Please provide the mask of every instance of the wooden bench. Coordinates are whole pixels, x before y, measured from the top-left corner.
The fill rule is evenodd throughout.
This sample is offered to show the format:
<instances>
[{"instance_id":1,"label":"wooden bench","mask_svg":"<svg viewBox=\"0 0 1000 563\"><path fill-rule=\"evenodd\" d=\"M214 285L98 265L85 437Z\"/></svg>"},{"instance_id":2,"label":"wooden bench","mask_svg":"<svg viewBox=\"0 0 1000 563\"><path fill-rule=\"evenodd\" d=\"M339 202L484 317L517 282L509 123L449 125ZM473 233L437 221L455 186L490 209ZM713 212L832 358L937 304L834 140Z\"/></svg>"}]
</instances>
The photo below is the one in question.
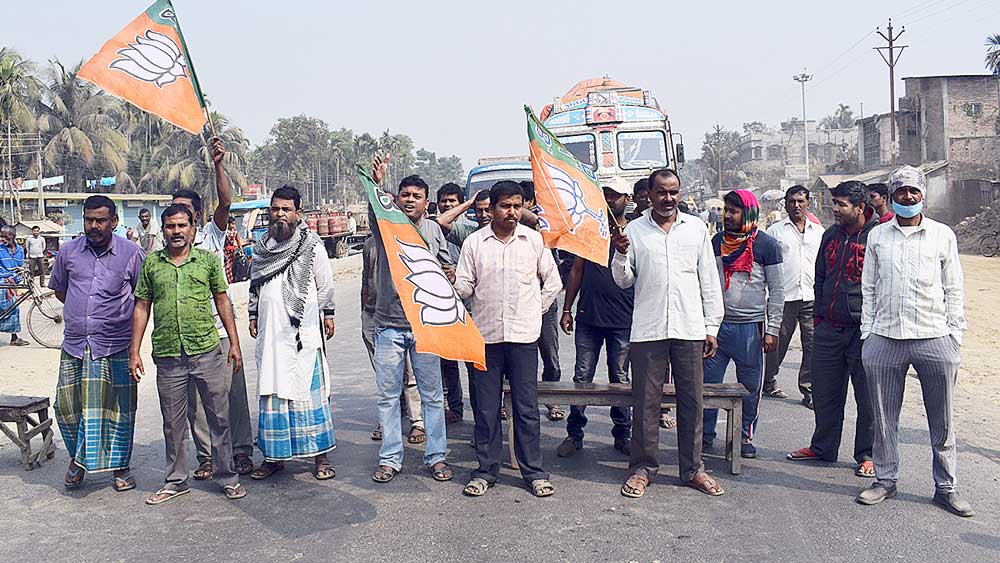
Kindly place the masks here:
<instances>
[{"instance_id":1,"label":"wooden bench","mask_svg":"<svg viewBox=\"0 0 1000 563\"><path fill-rule=\"evenodd\" d=\"M53 443L52 419L48 417L47 410L50 405L49 399L44 397L33 397L0 395L0 429L20 450L22 464L25 470L29 471L41 465L43 456L47 459L53 459L56 447ZM42 437L42 444L39 450L32 453L31 439L40 433ZM13 424L13 429L9 428L7 424Z\"/></svg>"},{"instance_id":2,"label":"wooden bench","mask_svg":"<svg viewBox=\"0 0 1000 563\"><path fill-rule=\"evenodd\" d=\"M562 382L538 382L538 403L554 405L617 406L634 407L630 384L609 384ZM735 475L740 473L740 448L742 433L742 397L748 392L741 383L724 383L720 384L704 384L704 408L717 408L727 413L726 434L726 459L730 461L730 473ZM511 464L514 469L519 469L514 450L513 412L509 390L509 386L505 384L503 390L503 401L508 413L508 439ZM663 396L660 403L664 406L676 406L676 395L674 384L663 385Z\"/></svg>"}]
</instances>

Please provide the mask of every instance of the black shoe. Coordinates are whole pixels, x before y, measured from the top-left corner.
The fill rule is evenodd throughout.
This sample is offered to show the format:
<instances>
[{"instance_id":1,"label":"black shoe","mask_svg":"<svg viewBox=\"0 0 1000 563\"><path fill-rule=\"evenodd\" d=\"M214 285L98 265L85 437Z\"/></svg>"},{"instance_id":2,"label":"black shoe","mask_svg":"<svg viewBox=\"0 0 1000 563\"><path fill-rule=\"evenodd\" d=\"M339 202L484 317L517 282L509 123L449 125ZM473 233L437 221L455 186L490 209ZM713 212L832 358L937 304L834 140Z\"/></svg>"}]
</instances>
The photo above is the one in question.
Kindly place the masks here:
<instances>
[{"instance_id":1,"label":"black shoe","mask_svg":"<svg viewBox=\"0 0 1000 563\"><path fill-rule=\"evenodd\" d=\"M616 440L614 444L614 449L620 452L626 456L626 457L630 457L630 440Z\"/></svg>"},{"instance_id":2,"label":"black shoe","mask_svg":"<svg viewBox=\"0 0 1000 563\"><path fill-rule=\"evenodd\" d=\"M857 503L864 505L874 505L880 503L885 500L896 496L897 489L895 483L888 481L877 481L868 488L859 493L855 499Z\"/></svg>"},{"instance_id":3,"label":"black shoe","mask_svg":"<svg viewBox=\"0 0 1000 563\"><path fill-rule=\"evenodd\" d=\"M943 508L956 515L963 517L972 517L975 513L970 503L958 497L957 493L938 491L934 493L933 502Z\"/></svg>"},{"instance_id":4,"label":"black shoe","mask_svg":"<svg viewBox=\"0 0 1000 563\"><path fill-rule=\"evenodd\" d=\"M582 449L582 440L576 440L571 437L567 437L560 445L557 449L557 455L560 457L569 457L574 455L578 450Z\"/></svg>"},{"instance_id":5,"label":"black shoe","mask_svg":"<svg viewBox=\"0 0 1000 563\"><path fill-rule=\"evenodd\" d=\"M801 403L807 408L811 410L813 410L814 409L813 400L811 395L807 395L802 398Z\"/></svg>"},{"instance_id":6,"label":"black shoe","mask_svg":"<svg viewBox=\"0 0 1000 563\"><path fill-rule=\"evenodd\" d=\"M753 459L757 458L757 452L755 447L752 443L748 442L741 443L741 454L740 454L742 458Z\"/></svg>"}]
</instances>

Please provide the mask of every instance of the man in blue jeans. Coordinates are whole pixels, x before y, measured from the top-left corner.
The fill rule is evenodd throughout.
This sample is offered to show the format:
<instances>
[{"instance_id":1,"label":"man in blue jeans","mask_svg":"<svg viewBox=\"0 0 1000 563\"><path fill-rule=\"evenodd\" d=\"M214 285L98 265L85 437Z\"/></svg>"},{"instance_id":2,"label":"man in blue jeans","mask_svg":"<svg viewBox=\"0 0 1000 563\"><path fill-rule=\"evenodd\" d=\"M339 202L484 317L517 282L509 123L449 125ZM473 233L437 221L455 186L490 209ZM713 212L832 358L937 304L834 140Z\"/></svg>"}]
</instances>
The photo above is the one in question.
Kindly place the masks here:
<instances>
[{"instance_id":1,"label":"man in blue jeans","mask_svg":"<svg viewBox=\"0 0 1000 563\"><path fill-rule=\"evenodd\" d=\"M412 328L405 316L400 299L392 278L385 249L373 210L369 207L369 224L376 247L375 272L378 298L375 307L374 361L376 374L377 406L383 436L377 468L372 477L375 482L388 483L402 469L403 443L400 421L400 403L406 359L410 360L422 406L426 440L423 461L438 481L448 481L454 476L446 461L445 407L439 356L417 352ZM410 219L448 275L453 276L446 240L437 222L423 218L428 204L429 187L419 176L409 176L401 180L395 203ZM388 159L376 157L373 168L375 182L380 184L388 168Z\"/></svg>"},{"instance_id":2,"label":"man in blue jeans","mask_svg":"<svg viewBox=\"0 0 1000 563\"><path fill-rule=\"evenodd\" d=\"M571 334L575 325L571 307L579 294L580 299L577 308L575 344L576 354L574 383L593 383L602 345L606 346L606 353L609 382L629 384L629 345L634 297L634 288L621 289L615 282L608 268L576 256L567 279L566 294L560 325L566 334ZM558 457L570 457L583 447L584 427L588 421L584 411L586 407L572 405L567 423L567 437L557 450ZM611 407L613 447L627 456L630 452L629 445L631 437L631 415L629 407ZM612 228L619 233L628 221L624 215L628 192L620 192L615 188L604 186L603 191L614 221Z\"/></svg>"},{"instance_id":3,"label":"man in blue jeans","mask_svg":"<svg viewBox=\"0 0 1000 563\"><path fill-rule=\"evenodd\" d=\"M722 383L730 360L735 361L737 379L749 392L743 398L743 409L741 457L756 458L756 450L752 443L757 422L763 382L764 354L776 350L783 313L784 299L781 250L777 240L757 228L759 205L753 193L747 190L735 190L724 195L724 231L713 236L713 245L720 272L725 313L718 335L719 353L704 361L704 383ZM710 449L716 435L718 409L704 409L703 451Z\"/></svg>"}]
</instances>

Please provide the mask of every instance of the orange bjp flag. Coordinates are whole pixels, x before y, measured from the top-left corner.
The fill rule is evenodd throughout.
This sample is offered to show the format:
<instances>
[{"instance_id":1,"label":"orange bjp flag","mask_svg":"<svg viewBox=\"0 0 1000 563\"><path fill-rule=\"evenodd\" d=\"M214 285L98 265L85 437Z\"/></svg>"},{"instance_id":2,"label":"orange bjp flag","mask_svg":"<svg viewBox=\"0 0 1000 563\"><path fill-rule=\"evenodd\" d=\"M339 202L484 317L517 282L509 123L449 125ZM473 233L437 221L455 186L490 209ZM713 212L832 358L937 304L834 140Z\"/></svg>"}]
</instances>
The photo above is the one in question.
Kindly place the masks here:
<instances>
[{"instance_id":1,"label":"orange bjp flag","mask_svg":"<svg viewBox=\"0 0 1000 563\"><path fill-rule=\"evenodd\" d=\"M480 370L485 371L485 341L468 312L414 224L396 205L392 196L377 186L361 165L356 165L356 171L366 193L376 219L380 238L384 246L392 279L400 299L405 315L411 326L417 351L432 354L451 360L471 362Z\"/></svg>"},{"instance_id":2,"label":"orange bjp flag","mask_svg":"<svg viewBox=\"0 0 1000 563\"><path fill-rule=\"evenodd\" d=\"M108 92L193 134L200 134L206 122L204 99L179 26L175 12L170 0L158 0L111 39L79 70L78 76L94 84Z\"/></svg>"},{"instance_id":3,"label":"orange bjp flag","mask_svg":"<svg viewBox=\"0 0 1000 563\"><path fill-rule=\"evenodd\" d=\"M539 230L547 247L561 249L603 266L607 266L610 254L610 233L606 200L593 171L574 157L538 120L529 107L525 106L532 173L539 219Z\"/></svg>"}]
</instances>

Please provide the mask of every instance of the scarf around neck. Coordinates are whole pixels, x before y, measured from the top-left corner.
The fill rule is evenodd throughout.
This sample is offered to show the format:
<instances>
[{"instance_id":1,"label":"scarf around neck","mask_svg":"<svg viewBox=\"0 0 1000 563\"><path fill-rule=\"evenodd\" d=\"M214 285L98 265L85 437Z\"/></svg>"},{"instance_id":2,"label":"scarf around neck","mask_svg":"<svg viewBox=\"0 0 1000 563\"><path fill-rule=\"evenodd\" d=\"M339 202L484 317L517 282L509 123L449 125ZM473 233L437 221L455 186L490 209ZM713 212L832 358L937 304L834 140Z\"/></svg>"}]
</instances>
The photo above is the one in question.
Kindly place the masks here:
<instances>
[{"instance_id":1,"label":"scarf around neck","mask_svg":"<svg viewBox=\"0 0 1000 563\"><path fill-rule=\"evenodd\" d=\"M287 271L288 275L282 280L282 298L291 324L296 330L297 349L301 350L302 346L298 333L304 314L306 297L313 278L313 262L316 244L322 242L318 235L307 229L305 223L300 221L294 233L284 241L277 241L268 232L253 244L253 260L251 268L250 292L258 296L261 287L271 280ZM249 311L251 318L257 318L256 301ZM275 240L272 248L268 243Z\"/></svg>"},{"instance_id":2,"label":"scarf around neck","mask_svg":"<svg viewBox=\"0 0 1000 563\"><path fill-rule=\"evenodd\" d=\"M723 235L721 246L721 251L725 281L725 289L729 289L732 276L735 272L751 272L753 263L753 244L758 233L757 224L759 213L759 206L756 196L748 190L739 189L732 192L739 196L742 212L742 224L739 232L726 231Z\"/></svg>"}]
</instances>

